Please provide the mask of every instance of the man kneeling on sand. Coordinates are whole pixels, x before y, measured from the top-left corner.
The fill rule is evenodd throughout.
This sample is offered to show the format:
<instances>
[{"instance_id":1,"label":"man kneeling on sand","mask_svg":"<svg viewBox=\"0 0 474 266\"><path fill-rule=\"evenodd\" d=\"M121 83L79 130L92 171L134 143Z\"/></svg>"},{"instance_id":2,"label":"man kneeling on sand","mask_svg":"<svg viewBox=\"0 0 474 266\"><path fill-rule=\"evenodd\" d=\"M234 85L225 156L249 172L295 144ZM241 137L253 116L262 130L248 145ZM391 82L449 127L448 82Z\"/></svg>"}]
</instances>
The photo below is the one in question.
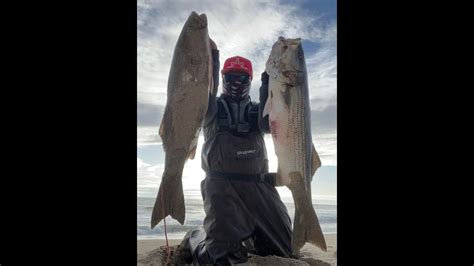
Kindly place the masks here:
<instances>
[{"instance_id":1,"label":"man kneeling on sand","mask_svg":"<svg viewBox=\"0 0 474 266\"><path fill-rule=\"evenodd\" d=\"M268 76L266 72L261 74L260 103L252 102L249 95L253 74L251 61L237 55L226 60L221 71L223 82L223 91L219 97L210 96L207 113L203 125L205 140L202 150L202 167L206 173L206 177L201 184L201 190L206 215L202 227L188 231L181 244L183 254L188 263L224 265L247 262L249 252L262 256L273 255L284 257L292 257L291 236L292 238L291 221L286 208L275 188L276 173L268 173L268 159L263 135L270 132L268 125L268 117L262 119L262 113L268 94ZM215 43L211 40L214 84L216 90L219 83L219 51Z\"/></svg>"}]
</instances>

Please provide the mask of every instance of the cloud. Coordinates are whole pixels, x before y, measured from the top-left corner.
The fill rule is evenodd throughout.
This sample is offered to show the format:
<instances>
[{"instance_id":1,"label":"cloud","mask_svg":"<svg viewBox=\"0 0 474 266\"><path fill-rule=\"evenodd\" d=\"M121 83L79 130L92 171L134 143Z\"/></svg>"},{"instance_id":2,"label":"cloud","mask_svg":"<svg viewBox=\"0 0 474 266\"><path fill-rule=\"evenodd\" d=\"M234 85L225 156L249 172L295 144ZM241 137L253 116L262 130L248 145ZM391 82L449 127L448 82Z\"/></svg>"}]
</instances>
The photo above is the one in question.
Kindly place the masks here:
<instances>
[{"instance_id":1,"label":"cloud","mask_svg":"<svg viewBox=\"0 0 474 266\"><path fill-rule=\"evenodd\" d=\"M142 170L148 166L150 165L144 162L139 158L137 156L137 171Z\"/></svg>"},{"instance_id":2,"label":"cloud","mask_svg":"<svg viewBox=\"0 0 474 266\"><path fill-rule=\"evenodd\" d=\"M327 166L331 165L336 166L337 164L337 136L335 132L331 133L321 133L317 132L313 133L312 140L316 150L317 151L322 163L322 166Z\"/></svg>"},{"instance_id":3,"label":"cloud","mask_svg":"<svg viewBox=\"0 0 474 266\"><path fill-rule=\"evenodd\" d=\"M158 133L159 129L159 126L151 126L147 127L137 127L137 144L138 146L145 145L154 145L159 144L161 143L161 139Z\"/></svg>"},{"instance_id":4,"label":"cloud","mask_svg":"<svg viewBox=\"0 0 474 266\"><path fill-rule=\"evenodd\" d=\"M150 197L154 197L157 195L162 175L164 171L164 160L160 160L160 162L154 163L144 163L144 157L141 157L139 152L137 159L137 192L138 196ZM189 196L192 190L200 191L200 181L204 178L205 174L201 167L201 160L200 156L196 156L193 160L187 160L183 170L182 181L183 179L183 188L187 197ZM149 156L164 157L164 152L161 148L153 149L154 153ZM197 155L201 154L202 144L204 141L204 136L199 136L198 145L196 153Z\"/></svg>"},{"instance_id":5,"label":"cloud","mask_svg":"<svg viewBox=\"0 0 474 266\"><path fill-rule=\"evenodd\" d=\"M137 4L137 45L138 129L137 145L142 146L161 142L158 132L159 123L166 103L167 82L175 44L186 19L192 10L207 14L209 34L217 44L220 51L221 68L226 58L236 55L240 55L248 58L253 62L254 78L250 95L254 101L259 99L260 75L264 70L272 46L279 36L290 38L302 38L307 66L309 91L311 101L313 137L323 163L336 165L336 131L337 55L337 26L335 16L328 16L313 10L304 10L299 4L289 4L282 1L258 1L248 0L236 1L228 0L217 3L213 0L190 1L180 0L139 0ZM337 6L334 2L334 14ZM316 4L310 7L318 9Z\"/></svg>"},{"instance_id":6,"label":"cloud","mask_svg":"<svg viewBox=\"0 0 474 266\"><path fill-rule=\"evenodd\" d=\"M156 164L152 165L144 162L141 158L137 157L137 189L139 193L144 189L147 190L153 189L159 185L159 181L158 176L160 176L163 168L163 163Z\"/></svg>"},{"instance_id":7,"label":"cloud","mask_svg":"<svg viewBox=\"0 0 474 266\"><path fill-rule=\"evenodd\" d=\"M330 105L321 110L312 110L311 115L311 122L313 137L313 141L316 149L321 159L323 165L337 165L337 160L336 156L337 150L337 118L336 120L337 110L336 105Z\"/></svg>"},{"instance_id":8,"label":"cloud","mask_svg":"<svg viewBox=\"0 0 474 266\"><path fill-rule=\"evenodd\" d=\"M327 105L324 109L320 110L311 110L311 123L312 131L314 132L327 133L336 132L337 120L337 109L336 105Z\"/></svg>"},{"instance_id":9,"label":"cloud","mask_svg":"<svg viewBox=\"0 0 474 266\"><path fill-rule=\"evenodd\" d=\"M326 27L326 29L319 43L320 47L314 54L310 54L306 59L308 75L308 83L310 91L311 105L311 109L322 109L330 105L336 105L337 85L337 52L336 48L337 40L337 26L335 22Z\"/></svg>"},{"instance_id":10,"label":"cloud","mask_svg":"<svg viewBox=\"0 0 474 266\"><path fill-rule=\"evenodd\" d=\"M163 114L164 108L162 105L151 104L147 103L138 102L137 105L137 125L140 126L155 126L155 127L160 125Z\"/></svg>"},{"instance_id":11,"label":"cloud","mask_svg":"<svg viewBox=\"0 0 474 266\"><path fill-rule=\"evenodd\" d=\"M335 37L335 23L320 19L324 16L311 16L296 6L277 1L222 1L217 4L213 0L193 1L138 1L138 48L137 52L139 101L146 103L151 103L164 105L166 101L166 92L168 75L175 43L185 21L192 10L206 14L208 18L210 35L217 44L220 50L221 66L225 58L235 55L239 55L249 58L253 63L254 75L257 82L253 82L251 93L252 99L258 99L259 76L264 70L266 61L272 46L279 36L291 38L299 37L308 42L321 44L321 49L314 54L307 55L308 71L310 83L314 83L315 91L311 94L322 99L326 94L321 94L331 81L325 82L325 78L335 69Z\"/></svg>"}]
</instances>

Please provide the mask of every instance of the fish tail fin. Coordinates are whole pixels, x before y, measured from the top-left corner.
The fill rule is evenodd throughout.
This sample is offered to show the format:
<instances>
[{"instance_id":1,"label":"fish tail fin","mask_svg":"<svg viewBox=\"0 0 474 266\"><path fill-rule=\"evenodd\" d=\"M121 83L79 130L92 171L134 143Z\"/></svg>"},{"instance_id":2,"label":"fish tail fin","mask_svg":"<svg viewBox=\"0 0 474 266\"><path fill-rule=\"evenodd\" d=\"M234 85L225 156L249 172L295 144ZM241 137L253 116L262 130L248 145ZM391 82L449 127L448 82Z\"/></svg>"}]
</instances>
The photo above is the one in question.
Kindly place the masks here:
<instances>
[{"instance_id":1,"label":"fish tail fin","mask_svg":"<svg viewBox=\"0 0 474 266\"><path fill-rule=\"evenodd\" d=\"M160 185L159 191L153 209L151 219L151 227L152 229L162 220L169 215L176 220L182 225L184 224L185 214L185 207L183 191L181 178L172 177L163 175L162 181ZM167 182L168 180L177 181L178 184Z\"/></svg>"},{"instance_id":2,"label":"fish tail fin","mask_svg":"<svg viewBox=\"0 0 474 266\"><path fill-rule=\"evenodd\" d=\"M298 207L295 211L295 223L293 235L293 250L297 252L303 247L306 242L312 243L324 251L327 251L327 248L324 236L321 229L317 216L313 208L306 208L302 210Z\"/></svg>"},{"instance_id":3,"label":"fish tail fin","mask_svg":"<svg viewBox=\"0 0 474 266\"><path fill-rule=\"evenodd\" d=\"M298 254L300 249L303 247L306 242L312 243L324 251L327 251L326 243L318 220L317 215L311 202L311 194L303 193L301 192L305 190L305 183L301 177L301 173L296 172L289 173L291 180L289 187L293 196L295 204L295 213L292 240L292 248L294 253Z\"/></svg>"},{"instance_id":4,"label":"fish tail fin","mask_svg":"<svg viewBox=\"0 0 474 266\"><path fill-rule=\"evenodd\" d=\"M316 213L314 209L315 208L309 208L308 212L310 213L309 217L309 221L306 225L306 238L307 242L311 243L317 246L323 250L323 251L327 251L327 247L323 233Z\"/></svg>"}]
</instances>

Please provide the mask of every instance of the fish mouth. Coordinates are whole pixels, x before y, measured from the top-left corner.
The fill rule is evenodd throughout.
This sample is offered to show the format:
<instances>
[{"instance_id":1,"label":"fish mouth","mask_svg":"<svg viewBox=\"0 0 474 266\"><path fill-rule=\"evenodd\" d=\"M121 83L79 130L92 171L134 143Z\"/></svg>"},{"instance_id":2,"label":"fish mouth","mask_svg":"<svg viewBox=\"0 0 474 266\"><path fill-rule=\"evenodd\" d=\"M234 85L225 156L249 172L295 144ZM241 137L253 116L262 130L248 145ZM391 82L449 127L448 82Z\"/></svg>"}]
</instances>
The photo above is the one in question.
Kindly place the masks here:
<instances>
[{"instance_id":1,"label":"fish mouth","mask_svg":"<svg viewBox=\"0 0 474 266\"><path fill-rule=\"evenodd\" d=\"M204 13L200 15L199 15L194 11L192 11L188 19L189 22L190 20L190 27L200 29L207 27L207 17Z\"/></svg>"},{"instance_id":2,"label":"fish mouth","mask_svg":"<svg viewBox=\"0 0 474 266\"><path fill-rule=\"evenodd\" d=\"M302 45L301 38L291 39L286 39L282 37L279 37L277 42L273 45L270 57L267 62L267 66L276 68L280 71L302 72L305 71L305 62L304 53Z\"/></svg>"},{"instance_id":3,"label":"fish mouth","mask_svg":"<svg viewBox=\"0 0 474 266\"><path fill-rule=\"evenodd\" d=\"M277 50L281 52L282 53L300 53L300 49L302 52L302 42L301 38L287 39L281 36L280 36L277 41L273 44L272 50Z\"/></svg>"},{"instance_id":4,"label":"fish mouth","mask_svg":"<svg viewBox=\"0 0 474 266\"><path fill-rule=\"evenodd\" d=\"M289 46L294 47L300 46L302 42L301 39L302 38L296 38L292 39L288 38L283 38L285 37L280 36L277 43L281 43L279 44L285 46L288 48Z\"/></svg>"}]
</instances>

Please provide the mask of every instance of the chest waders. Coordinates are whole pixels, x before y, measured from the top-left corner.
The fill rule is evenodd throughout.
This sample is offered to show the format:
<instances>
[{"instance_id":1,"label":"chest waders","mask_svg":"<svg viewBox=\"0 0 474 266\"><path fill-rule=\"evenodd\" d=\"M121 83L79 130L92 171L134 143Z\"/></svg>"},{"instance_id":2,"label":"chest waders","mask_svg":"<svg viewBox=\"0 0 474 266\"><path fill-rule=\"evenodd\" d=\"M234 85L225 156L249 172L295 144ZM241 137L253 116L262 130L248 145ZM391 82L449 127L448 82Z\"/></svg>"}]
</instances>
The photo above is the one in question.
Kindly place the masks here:
<instances>
[{"instance_id":1,"label":"chest waders","mask_svg":"<svg viewBox=\"0 0 474 266\"><path fill-rule=\"evenodd\" d=\"M195 265L209 264L226 265L245 262L248 258L247 251L260 255L275 255L285 257L291 257L291 221L286 208L274 186L270 183L265 181L268 171L268 162L263 134L258 127L258 105L247 98L238 103L217 97L218 109L214 125L217 129L212 136L207 136L202 151L202 166L207 176L201 183L201 191L204 203L205 217L202 229L198 228L188 232L182 244L189 249Z\"/></svg>"}]
</instances>

